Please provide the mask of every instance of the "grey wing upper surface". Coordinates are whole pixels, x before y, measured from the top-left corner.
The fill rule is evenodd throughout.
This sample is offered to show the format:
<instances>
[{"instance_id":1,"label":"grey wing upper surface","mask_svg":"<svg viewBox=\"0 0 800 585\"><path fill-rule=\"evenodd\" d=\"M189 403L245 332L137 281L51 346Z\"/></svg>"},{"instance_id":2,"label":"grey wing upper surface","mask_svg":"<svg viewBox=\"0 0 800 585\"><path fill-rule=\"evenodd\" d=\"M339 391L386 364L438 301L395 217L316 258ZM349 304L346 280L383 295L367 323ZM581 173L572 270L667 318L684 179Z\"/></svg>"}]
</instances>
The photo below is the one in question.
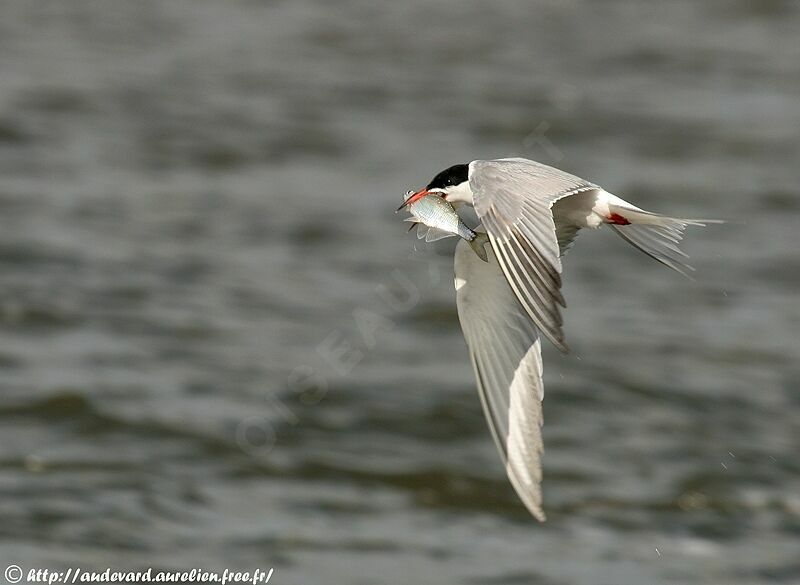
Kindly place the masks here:
<instances>
[{"instance_id":1,"label":"grey wing upper surface","mask_svg":"<svg viewBox=\"0 0 800 585\"><path fill-rule=\"evenodd\" d=\"M474 209L486 230L500 268L519 302L544 335L562 351L567 351L560 308L566 306L561 290L561 245L565 251L575 234L564 234L559 242L551 209L552 204L563 197L585 191L599 189L596 185L560 170L525 159L500 159L470 162L469 182L473 195Z\"/></svg>"},{"instance_id":2,"label":"grey wing upper surface","mask_svg":"<svg viewBox=\"0 0 800 585\"><path fill-rule=\"evenodd\" d=\"M513 487L530 512L541 521L545 520L540 486L542 474L541 463L543 448L541 431L543 390L540 340L537 329L512 292L490 250L488 263L481 260L463 239L457 244L455 262L455 281L458 313L470 355L484 412Z\"/></svg>"}]
</instances>

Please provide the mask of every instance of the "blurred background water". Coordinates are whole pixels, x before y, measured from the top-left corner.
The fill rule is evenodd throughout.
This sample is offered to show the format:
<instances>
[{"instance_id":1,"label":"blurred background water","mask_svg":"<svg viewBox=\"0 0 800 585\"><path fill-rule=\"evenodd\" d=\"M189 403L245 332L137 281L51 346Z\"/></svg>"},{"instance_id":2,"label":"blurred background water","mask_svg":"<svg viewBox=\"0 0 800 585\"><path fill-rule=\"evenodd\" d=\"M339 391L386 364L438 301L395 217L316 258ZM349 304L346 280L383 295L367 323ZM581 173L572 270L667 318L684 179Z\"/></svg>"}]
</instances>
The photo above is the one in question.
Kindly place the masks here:
<instances>
[{"instance_id":1,"label":"blurred background water","mask_svg":"<svg viewBox=\"0 0 800 585\"><path fill-rule=\"evenodd\" d=\"M786 0L636 3L619 0L340 2L300 0L46 1L6 0L0 9L0 550L4 565L98 568L276 568L273 583L575 584L614 585L800 583L800 397L798 383L800 257L796 240L800 219L800 4ZM566 328L574 353L565 357L546 347L545 505L550 520L541 526L530 518L508 484L484 423L457 320L451 279L453 242L418 244L393 212L403 193L452 163L509 155L527 156L585 177L644 207L677 216L729 218L730 225L690 231L687 246L699 276L690 282L650 261L607 232L583 234L565 262Z\"/></svg>"}]
</instances>

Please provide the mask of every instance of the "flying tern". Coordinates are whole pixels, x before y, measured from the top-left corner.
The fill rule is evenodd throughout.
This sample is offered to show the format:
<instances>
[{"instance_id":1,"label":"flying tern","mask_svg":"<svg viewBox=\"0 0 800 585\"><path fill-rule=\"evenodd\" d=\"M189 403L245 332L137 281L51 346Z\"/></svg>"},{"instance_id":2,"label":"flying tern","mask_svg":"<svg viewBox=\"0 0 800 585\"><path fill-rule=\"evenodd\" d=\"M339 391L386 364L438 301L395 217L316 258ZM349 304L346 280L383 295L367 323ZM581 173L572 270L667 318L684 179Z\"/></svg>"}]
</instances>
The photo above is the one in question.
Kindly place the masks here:
<instances>
[{"instance_id":1,"label":"flying tern","mask_svg":"<svg viewBox=\"0 0 800 585\"><path fill-rule=\"evenodd\" d=\"M567 306L561 292L562 256L570 249L580 229L609 225L620 237L654 259L685 275L692 270L678 245L687 226L702 226L715 220L677 219L646 211L585 180L555 168L521 157L456 164L437 174L424 189L408 194L402 207L411 206L430 194L440 196L456 208L465 205L473 207L482 226L477 229L488 234L488 263L482 260L466 240L460 240L455 251L455 284L458 315L469 352L484 413L514 489L534 518L545 521L541 492L543 443L541 433L543 388L540 332L562 352L568 352L560 310Z\"/></svg>"}]
</instances>

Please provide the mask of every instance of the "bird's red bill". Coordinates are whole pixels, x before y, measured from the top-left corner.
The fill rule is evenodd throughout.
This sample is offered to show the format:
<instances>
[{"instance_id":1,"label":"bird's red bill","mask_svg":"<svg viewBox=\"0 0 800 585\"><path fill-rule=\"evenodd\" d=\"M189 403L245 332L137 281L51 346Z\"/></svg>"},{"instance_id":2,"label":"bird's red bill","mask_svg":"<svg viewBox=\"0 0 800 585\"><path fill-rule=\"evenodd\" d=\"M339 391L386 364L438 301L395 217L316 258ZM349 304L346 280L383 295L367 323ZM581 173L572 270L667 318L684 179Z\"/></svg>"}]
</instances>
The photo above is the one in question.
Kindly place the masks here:
<instances>
[{"instance_id":1,"label":"bird's red bill","mask_svg":"<svg viewBox=\"0 0 800 585\"><path fill-rule=\"evenodd\" d=\"M401 210L405 207L414 203L430 193L427 189L422 189L410 195L398 209L397 211Z\"/></svg>"}]
</instances>

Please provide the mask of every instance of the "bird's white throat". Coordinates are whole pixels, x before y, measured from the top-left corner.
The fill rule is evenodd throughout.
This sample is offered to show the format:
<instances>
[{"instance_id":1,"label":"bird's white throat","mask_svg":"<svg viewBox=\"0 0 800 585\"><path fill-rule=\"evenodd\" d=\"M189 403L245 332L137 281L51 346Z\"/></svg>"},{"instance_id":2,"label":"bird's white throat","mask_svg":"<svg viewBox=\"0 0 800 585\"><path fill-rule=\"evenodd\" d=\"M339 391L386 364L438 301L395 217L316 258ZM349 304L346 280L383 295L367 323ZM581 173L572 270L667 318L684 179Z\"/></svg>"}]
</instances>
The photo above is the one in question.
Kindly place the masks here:
<instances>
[{"instance_id":1,"label":"bird's white throat","mask_svg":"<svg viewBox=\"0 0 800 585\"><path fill-rule=\"evenodd\" d=\"M446 189L446 200L457 208L459 204L465 204L473 207L473 194L468 181L465 181L458 185L451 186Z\"/></svg>"}]
</instances>

